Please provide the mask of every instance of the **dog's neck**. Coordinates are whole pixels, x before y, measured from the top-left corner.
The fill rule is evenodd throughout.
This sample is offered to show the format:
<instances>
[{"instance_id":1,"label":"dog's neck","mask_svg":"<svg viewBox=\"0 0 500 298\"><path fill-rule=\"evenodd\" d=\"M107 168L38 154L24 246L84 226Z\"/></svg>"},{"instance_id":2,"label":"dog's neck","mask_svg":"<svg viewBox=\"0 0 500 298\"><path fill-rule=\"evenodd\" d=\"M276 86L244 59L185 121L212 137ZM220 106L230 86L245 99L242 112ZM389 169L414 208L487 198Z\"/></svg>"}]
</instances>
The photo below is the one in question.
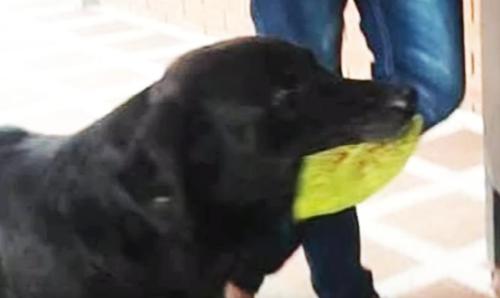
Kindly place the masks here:
<instances>
[{"instance_id":1,"label":"dog's neck","mask_svg":"<svg viewBox=\"0 0 500 298\"><path fill-rule=\"evenodd\" d=\"M105 145L110 145L119 150L124 151L130 150L130 148L136 142L140 132L145 129L144 124L152 109L152 105L148 99L148 93L151 88L147 88L134 96L103 118L95 123L90 127L82 132L84 134L88 131L100 139L99 142Z\"/></svg>"},{"instance_id":2,"label":"dog's neck","mask_svg":"<svg viewBox=\"0 0 500 298\"><path fill-rule=\"evenodd\" d=\"M272 161L255 156L241 155L216 164L196 168L188 171L192 176L187 179L188 185L186 191L189 210L198 221L199 235L212 238L207 240L213 243L237 243L244 240L247 235L262 234L290 211L294 192L295 178L292 174L280 180L279 165ZM299 162L291 162L285 167L291 171L298 171ZM224 231L224 235L219 235L220 231ZM226 157L230 154L226 153Z\"/></svg>"},{"instance_id":3,"label":"dog's neck","mask_svg":"<svg viewBox=\"0 0 500 298\"><path fill-rule=\"evenodd\" d=\"M280 190L278 185L295 185L292 181L274 181L272 173L278 169L272 164L245 156L232 157L232 161L221 161L212 147L198 144L201 151L189 152L190 148L182 148L183 136L174 134L186 128L175 105L171 106L151 99L151 88L140 93L87 130L82 132L83 137L86 133L89 137L100 138L92 143L119 151L123 160L113 164L119 165L115 173L119 183L134 201L143 206L159 203L167 208L175 208L177 212L185 212L193 214L197 222L189 224L201 227L200 234L204 236L221 230L221 226L234 225L235 236L245 230L263 226L266 222L283 214L273 214L274 211L287 210L288 206L281 206L288 204L293 196L293 190ZM265 193L257 189L246 189L253 186L269 185L268 189L279 189L277 193ZM250 184L236 185L246 179ZM105 156L100 154L101 162L106 162ZM220 239L227 239L228 235L221 235ZM106 149L96 148L96 153ZM257 176L253 172L258 170L261 174ZM297 164L290 170L296 170ZM230 190L225 194L223 189ZM233 161L238 159L238 165Z\"/></svg>"}]
</instances>

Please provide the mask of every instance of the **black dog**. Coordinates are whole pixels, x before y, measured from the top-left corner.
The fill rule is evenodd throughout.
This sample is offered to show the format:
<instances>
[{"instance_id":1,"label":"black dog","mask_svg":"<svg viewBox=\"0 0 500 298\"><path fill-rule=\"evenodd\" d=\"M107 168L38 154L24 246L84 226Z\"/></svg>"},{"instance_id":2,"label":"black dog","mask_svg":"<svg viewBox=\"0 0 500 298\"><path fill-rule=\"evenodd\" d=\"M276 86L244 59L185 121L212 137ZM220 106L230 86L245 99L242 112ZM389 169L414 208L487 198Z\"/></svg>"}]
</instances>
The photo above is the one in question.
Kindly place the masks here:
<instances>
[{"instance_id":1,"label":"black dog","mask_svg":"<svg viewBox=\"0 0 500 298\"><path fill-rule=\"evenodd\" d=\"M408 91L373 82L345 80L334 77L320 67L308 51L286 43L264 38L245 38L217 44L188 53L171 66L163 78L93 125L77 134L65 137L37 135L13 128L0 130L0 298L195 298L220 296L224 285L236 269L246 250L265 246L266 239L280 237L272 234L279 221L289 217L302 155L338 145L397 136L414 113L414 104ZM278 268L280 260L270 265L255 259L267 272Z\"/></svg>"}]
</instances>

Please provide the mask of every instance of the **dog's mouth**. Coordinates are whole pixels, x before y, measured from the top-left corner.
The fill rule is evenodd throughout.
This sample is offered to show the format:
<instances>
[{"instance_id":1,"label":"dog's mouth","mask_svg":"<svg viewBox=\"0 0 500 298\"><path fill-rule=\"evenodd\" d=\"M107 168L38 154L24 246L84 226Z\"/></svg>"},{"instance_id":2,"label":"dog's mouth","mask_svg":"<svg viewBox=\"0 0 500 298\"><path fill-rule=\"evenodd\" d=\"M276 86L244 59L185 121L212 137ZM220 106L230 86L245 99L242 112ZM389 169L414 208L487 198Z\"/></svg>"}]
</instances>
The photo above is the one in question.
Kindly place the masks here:
<instances>
[{"instance_id":1,"label":"dog's mouth","mask_svg":"<svg viewBox=\"0 0 500 298\"><path fill-rule=\"evenodd\" d=\"M381 142L385 142L401 138L403 136L414 126L417 121L421 121L423 119L419 115L414 112L410 113L405 113L393 118L392 121L388 121L380 123L374 122L374 124L365 126L365 129L360 129L359 142L369 142L374 143ZM385 116L390 119L389 115Z\"/></svg>"},{"instance_id":2,"label":"dog's mouth","mask_svg":"<svg viewBox=\"0 0 500 298\"><path fill-rule=\"evenodd\" d=\"M420 126L422 121L423 121L421 116L419 114L415 114L411 119L409 119L395 135L384 140L381 141L385 142L395 140L405 136L406 135L413 129L414 129L416 125Z\"/></svg>"},{"instance_id":3,"label":"dog's mouth","mask_svg":"<svg viewBox=\"0 0 500 298\"><path fill-rule=\"evenodd\" d=\"M416 130L421 133L423 125L422 117L417 114L413 114L413 116L409 115L398 121L392 121L370 125L359 124L359 126L353 125L348 125L340 129L336 127L312 134L310 133L296 142L297 146L292 150L302 156L309 155L322 151L332 149L344 145L369 144L385 144L404 139L410 134L414 134ZM352 132L357 130L357 134Z\"/></svg>"},{"instance_id":4,"label":"dog's mouth","mask_svg":"<svg viewBox=\"0 0 500 298\"><path fill-rule=\"evenodd\" d=\"M423 130L423 119L421 115L417 114L416 114L404 123L400 129L392 136L378 140L373 141L372 143L387 143L391 142L405 138L409 135L411 134L415 134L420 135Z\"/></svg>"}]
</instances>

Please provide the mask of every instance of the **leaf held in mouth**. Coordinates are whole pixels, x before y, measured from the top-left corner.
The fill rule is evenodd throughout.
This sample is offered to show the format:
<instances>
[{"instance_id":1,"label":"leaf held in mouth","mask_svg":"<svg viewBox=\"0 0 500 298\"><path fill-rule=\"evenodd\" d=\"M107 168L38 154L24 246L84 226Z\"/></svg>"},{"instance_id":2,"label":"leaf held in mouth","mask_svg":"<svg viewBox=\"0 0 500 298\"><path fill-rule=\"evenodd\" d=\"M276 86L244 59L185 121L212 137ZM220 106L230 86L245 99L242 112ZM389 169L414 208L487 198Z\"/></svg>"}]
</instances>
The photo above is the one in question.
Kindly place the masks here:
<instances>
[{"instance_id":1,"label":"leaf held in mouth","mask_svg":"<svg viewBox=\"0 0 500 298\"><path fill-rule=\"evenodd\" d=\"M293 209L294 219L299 221L323 215L336 213L354 206L363 201L379 190L399 174L415 149L423 128L423 120L421 116L415 116L406 132L398 138L379 142L371 142L342 146L314 154L306 157L303 166L299 179L298 187Z\"/></svg>"}]
</instances>

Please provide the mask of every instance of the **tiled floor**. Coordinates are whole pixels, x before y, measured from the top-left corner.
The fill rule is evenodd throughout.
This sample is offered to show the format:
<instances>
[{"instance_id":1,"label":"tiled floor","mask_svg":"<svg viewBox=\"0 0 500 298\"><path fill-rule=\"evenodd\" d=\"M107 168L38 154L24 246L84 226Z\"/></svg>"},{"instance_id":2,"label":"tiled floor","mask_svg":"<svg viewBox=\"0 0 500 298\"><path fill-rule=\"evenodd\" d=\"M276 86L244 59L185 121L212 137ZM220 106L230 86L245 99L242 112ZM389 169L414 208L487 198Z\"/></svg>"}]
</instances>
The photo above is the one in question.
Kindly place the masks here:
<instances>
[{"instance_id":1,"label":"tiled floor","mask_svg":"<svg viewBox=\"0 0 500 298\"><path fill-rule=\"evenodd\" d=\"M0 10L0 124L15 124L41 132L56 133L74 132L102 115L140 89L159 77L168 63L185 50L211 41L211 39L170 26L160 25L105 11L79 11L69 2L54 0L1 0ZM387 188L360 206L360 213L363 244L363 260L374 271L377 289L386 297L434 297L438 298L491 297L484 236L484 206L482 156L482 123L478 116L460 110L445 123L427 134L416 155L411 160L402 175ZM258 297L265 298L303 298L314 297L308 278L308 269L300 250L277 275L270 276Z\"/></svg>"}]
</instances>

